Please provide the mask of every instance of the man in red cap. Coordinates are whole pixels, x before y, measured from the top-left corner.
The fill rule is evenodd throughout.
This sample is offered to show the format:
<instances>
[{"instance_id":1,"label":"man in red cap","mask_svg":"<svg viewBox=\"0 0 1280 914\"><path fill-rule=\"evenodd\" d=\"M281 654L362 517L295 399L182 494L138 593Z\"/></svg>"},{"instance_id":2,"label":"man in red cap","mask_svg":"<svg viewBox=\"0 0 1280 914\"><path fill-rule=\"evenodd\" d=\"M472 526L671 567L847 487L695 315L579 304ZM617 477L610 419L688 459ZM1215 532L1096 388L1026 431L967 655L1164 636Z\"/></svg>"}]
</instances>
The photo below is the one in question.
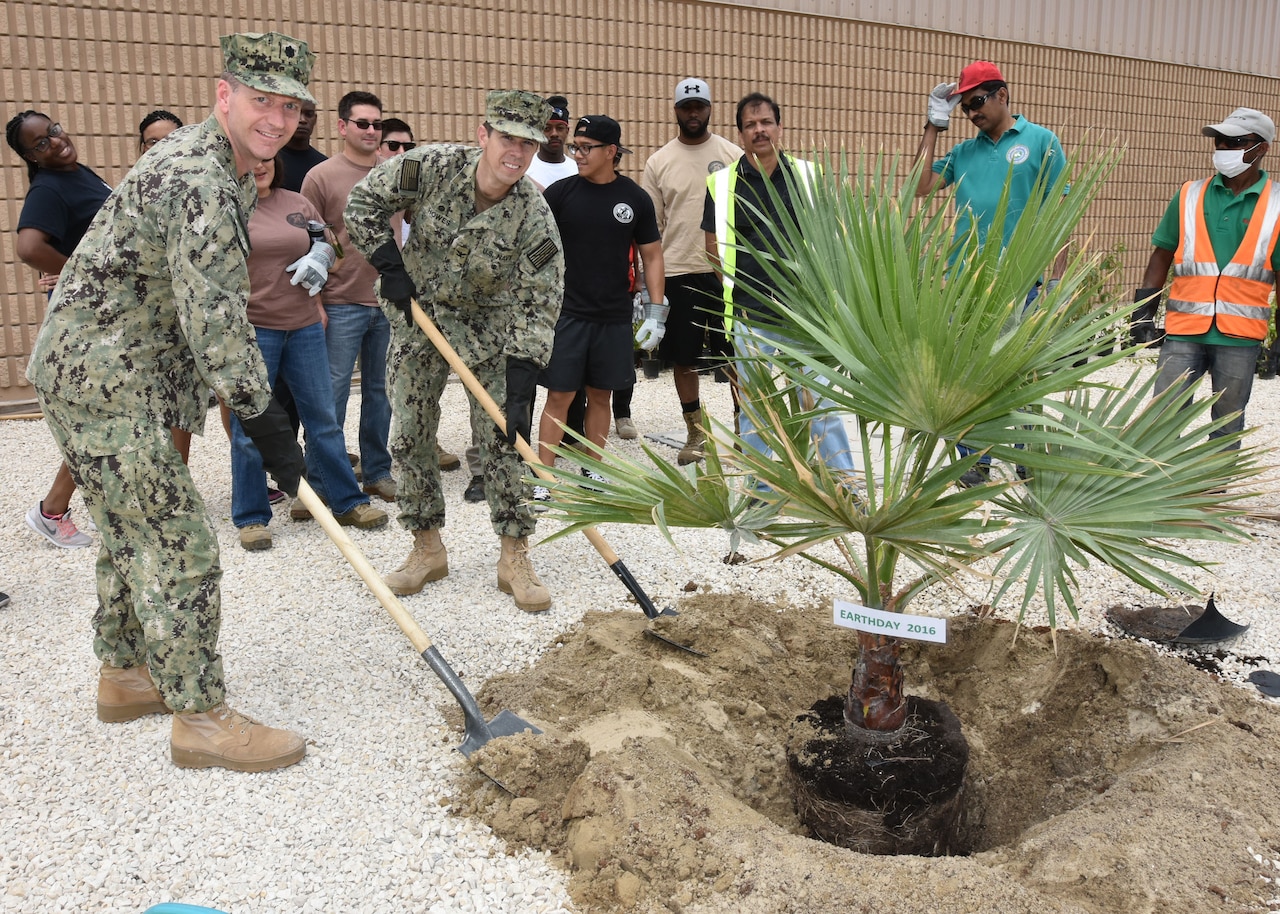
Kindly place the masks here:
<instances>
[{"instance_id":1,"label":"man in red cap","mask_svg":"<svg viewBox=\"0 0 1280 914\"><path fill-rule=\"evenodd\" d=\"M926 163L916 190L917 196L925 196L938 186L953 187L958 216L956 230L959 238L975 227L980 244L984 245L1007 182L1009 186L1008 210L1003 226L1002 245L1007 243L1042 174L1047 171L1046 188L1056 181L1066 164L1060 141L1052 131L1011 113L1009 89L999 68L989 61L975 61L963 69L958 83L939 83L928 96L928 116L916 158ZM980 132L976 137L958 143L940 159L935 156L938 134L948 129L952 113L957 105ZM962 476L959 484L965 487L979 484L989 479L990 461L986 458ZM1065 249L1055 259L1045 291L1050 292L1065 269L1067 253ZM1040 293L1039 283L1029 293L1025 304L1030 305Z\"/></svg>"}]
</instances>

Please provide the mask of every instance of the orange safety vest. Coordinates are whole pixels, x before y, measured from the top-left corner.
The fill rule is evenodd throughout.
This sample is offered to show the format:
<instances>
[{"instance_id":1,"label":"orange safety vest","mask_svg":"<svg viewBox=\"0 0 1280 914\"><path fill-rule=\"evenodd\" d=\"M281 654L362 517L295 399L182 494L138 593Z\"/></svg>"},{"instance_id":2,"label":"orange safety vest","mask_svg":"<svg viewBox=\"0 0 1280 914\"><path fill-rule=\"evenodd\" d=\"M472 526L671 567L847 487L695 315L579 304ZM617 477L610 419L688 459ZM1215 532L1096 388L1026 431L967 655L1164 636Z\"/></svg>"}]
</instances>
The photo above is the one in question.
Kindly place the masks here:
<instances>
[{"instance_id":1,"label":"orange safety vest","mask_svg":"<svg viewBox=\"0 0 1280 914\"><path fill-rule=\"evenodd\" d=\"M1204 219L1204 191L1209 178L1185 183L1180 192L1182 219L1179 244L1174 257L1174 277L1168 297L1165 330L1170 335L1199 335L1207 332L1215 319L1219 330L1230 337L1263 340L1267 337L1270 318L1269 298L1276 281L1271 261L1280 231L1280 193L1275 182L1267 181L1259 195L1247 230L1231 261L1220 271Z\"/></svg>"}]
</instances>

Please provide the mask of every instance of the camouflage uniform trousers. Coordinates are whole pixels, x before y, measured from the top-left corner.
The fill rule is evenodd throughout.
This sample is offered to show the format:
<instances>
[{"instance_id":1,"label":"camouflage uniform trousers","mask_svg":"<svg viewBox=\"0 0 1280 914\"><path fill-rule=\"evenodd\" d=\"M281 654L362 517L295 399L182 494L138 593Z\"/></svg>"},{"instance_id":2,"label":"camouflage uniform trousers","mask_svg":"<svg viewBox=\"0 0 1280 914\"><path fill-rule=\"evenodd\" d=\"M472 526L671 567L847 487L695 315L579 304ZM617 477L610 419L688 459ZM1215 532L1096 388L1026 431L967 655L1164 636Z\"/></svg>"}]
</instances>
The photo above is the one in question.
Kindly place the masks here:
<instances>
[{"instance_id":1,"label":"camouflage uniform trousers","mask_svg":"<svg viewBox=\"0 0 1280 914\"><path fill-rule=\"evenodd\" d=\"M204 504L165 426L148 426L136 418L110 415L39 392L43 413L103 540L95 567L99 605L94 617L94 652L101 662L124 669L146 664L167 705L177 711L203 711L222 703L224 696L223 666L217 647L220 625L220 569L218 541Z\"/></svg>"},{"instance_id":2,"label":"camouflage uniform trousers","mask_svg":"<svg viewBox=\"0 0 1280 914\"><path fill-rule=\"evenodd\" d=\"M395 428L392 435L392 449L402 473L397 500L400 524L411 531L443 528L446 514L435 441L440 418L440 403L449 372L448 364L425 336L416 328L408 329L398 317L393 323L393 351L389 370L391 374ZM536 521L529 507L530 490L524 480L525 465L513 446L499 436L496 425L480 404L468 395L471 425L479 446L492 527L499 536L524 537L534 533ZM468 366L491 397L500 405L506 399L505 354Z\"/></svg>"}]
</instances>

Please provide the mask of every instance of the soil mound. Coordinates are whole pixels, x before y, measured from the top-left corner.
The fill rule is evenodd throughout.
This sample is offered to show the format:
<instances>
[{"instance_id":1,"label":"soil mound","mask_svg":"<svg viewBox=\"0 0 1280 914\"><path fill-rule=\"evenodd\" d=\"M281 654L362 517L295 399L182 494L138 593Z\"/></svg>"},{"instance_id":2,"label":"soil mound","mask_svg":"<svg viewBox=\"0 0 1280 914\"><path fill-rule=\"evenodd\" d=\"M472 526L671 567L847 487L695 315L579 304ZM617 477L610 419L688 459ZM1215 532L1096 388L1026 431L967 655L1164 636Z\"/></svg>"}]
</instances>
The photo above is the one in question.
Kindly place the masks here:
<instances>
[{"instance_id":1,"label":"soil mound","mask_svg":"<svg viewBox=\"0 0 1280 914\"><path fill-rule=\"evenodd\" d=\"M563 636L534 668L488 681L479 699L488 716L505 707L543 727L545 734L496 739L471 760L513 792L506 794L478 775L468 784L461 811L479 816L511 844L549 848L571 873L571 890L582 911L687 912L975 912L1260 913L1279 895L1272 860L1280 858L1280 732L1275 711L1250 695L1137 643L1066 631L1017 631L1011 623L962 617L951 620L949 644L912 646L905 651L908 692L948 703L971 746L961 831L969 855L939 858L867 856L805 836L795 814L784 746L794 723L816 700L845 694L856 644L852 634L831 626L829 609L764 604L741 596L695 595L682 602L679 617L658 619L664 633L709 655L701 659L644 637L641 615L589 613L578 631Z\"/></svg>"}]
</instances>

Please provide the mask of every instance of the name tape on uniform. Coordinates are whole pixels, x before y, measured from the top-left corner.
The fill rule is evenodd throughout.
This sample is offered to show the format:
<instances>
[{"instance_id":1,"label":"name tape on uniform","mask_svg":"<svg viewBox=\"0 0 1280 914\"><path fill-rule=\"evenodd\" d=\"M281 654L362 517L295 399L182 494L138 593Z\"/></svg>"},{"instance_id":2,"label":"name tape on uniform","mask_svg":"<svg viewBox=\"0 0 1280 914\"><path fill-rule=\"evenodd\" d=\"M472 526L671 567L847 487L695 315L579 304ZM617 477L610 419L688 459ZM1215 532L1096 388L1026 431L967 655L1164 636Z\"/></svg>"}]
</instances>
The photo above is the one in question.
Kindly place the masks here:
<instances>
[{"instance_id":1,"label":"name tape on uniform","mask_svg":"<svg viewBox=\"0 0 1280 914\"><path fill-rule=\"evenodd\" d=\"M866 632L900 638L945 644L947 640L946 619L909 615L868 608L855 603L835 600L833 611L833 622L838 626Z\"/></svg>"}]
</instances>

